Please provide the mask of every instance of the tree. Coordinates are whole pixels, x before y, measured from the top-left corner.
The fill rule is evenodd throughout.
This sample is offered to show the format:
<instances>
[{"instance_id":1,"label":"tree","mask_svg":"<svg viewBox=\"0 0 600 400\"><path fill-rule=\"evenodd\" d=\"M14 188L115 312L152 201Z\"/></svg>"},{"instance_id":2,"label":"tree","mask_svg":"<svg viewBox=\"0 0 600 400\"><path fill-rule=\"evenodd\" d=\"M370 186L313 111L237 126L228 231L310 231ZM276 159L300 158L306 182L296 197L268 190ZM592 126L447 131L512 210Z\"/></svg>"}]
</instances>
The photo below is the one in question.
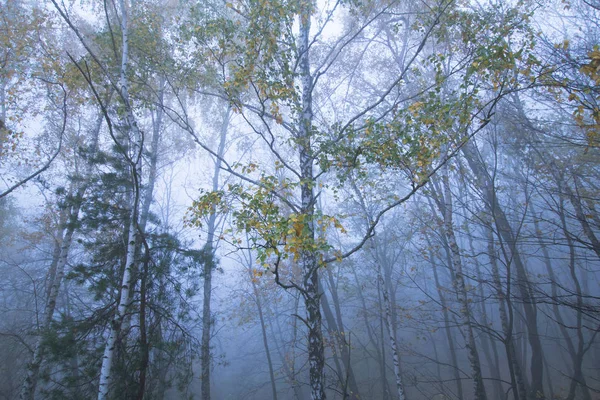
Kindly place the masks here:
<instances>
[{"instance_id":1,"label":"tree","mask_svg":"<svg viewBox=\"0 0 600 400\"><path fill-rule=\"evenodd\" d=\"M229 185L229 191L215 191L204 194L191 208L199 217L216 208L233 208L235 230L248 232L259 251L259 259L282 287L299 291L304 299L306 318L302 318L308 332L307 342L312 396L317 400L325 397L323 373L324 353L321 325L319 282L319 268L336 259L354 253L368 240L383 214L407 200L467 141L467 137L445 156L440 157L440 148L448 144L455 118L472 129L471 137L486 124L507 83L503 72L526 59L531 45L525 40L519 52L512 52L505 43L489 49L490 39L477 43L481 38L474 26L491 33L494 39L508 34L500 21L486 22L491 10L461 12L451 3L443 1L432 5L416 24L420 27L417 37L408 39L417 43L411 54L407 55L398 75L387 79L383 90L375 90L363 107L350 107L352 115L326 123L315 120L315 100L322 97L318 86L359 43L358 38L369 38L373 43L386 32L375 28L376 22L402 8L396 4L375 4L373 8L348 6L347 11L360 17L337 40L329 41L323 35L324 27L337 11L337 5L328 10L319 10L313 2L230 3L229 7L245 21L236 17L219 19L209 27L217 30L218 44L203 42L223 67L223 92L214 94L227 97L275 158L275 169L282 169L287 173L282 180L268 173L271 166L258 164L251 160L240 168L224 162L224 168L242 183ZM329 182L336 189L340 181L327 181L337 174L343 183L344 174L367 170L369 165L379 165L385 171L399 167L413 187L408 193L391 199L373 219L365 235L355 248L330 260L323 254L333 249L326 239L316 237L316 227L331 225L343 231L339 218L318 213L315 208L316 198L324 194L318 185ZM464 49L467 59L447 61L444 55L433 52L429 57L433 70L427 83L420 84L421 65L427 64L426 50L449 38L451 45ZM282 281L279 273L282 262L298 263L303 273L300 281ZM483 78L493 80L494 91L485 102L477 96ZM439 94L443 82L454 79L454 75L460 76L461 88L451 93ZM516 29L526 31L522 21L526 18L516 9L512 15ZM313 20L320 12L323 16L323 24L313 35L311 28ZM415 79L405 98L401 89L404 81ZM191 130L189 121L184 116L179 123ZM323 99L335 103L340 101L333 95ZM298 161L291 161L284 153L294 154ZM282 207L291 210L290 215L282 214ZM511 87L518 87L519 82L509 81ZM298 29L294 33L294 21L297 17ZM324 53L316 51L323 42ZM347 89L357 90L351 83ZM319 118L328 112L322 109ZM366 71L360 71L365 81ZM363 48L370 51L370 43Z\"/></svg>"},{"instance_id":2,"label":"tree","mask_svg":"<svg viewBox=\"0 0 600 400\"><path fill-rule=\"evenodd\" d=\"M592 363L599 356L598 331L599 194L597 153L598 9L596 2L493 2L469 4L449 0L391 1L234 0L229 2L134 1L61 3L53 0L49 9L24 2L0 2L0 159L3 183L0 195L0 267L5 278L0 286L0 353L15 367L3 371L0 396L30 398L165 398L177 389L181 397L306 397L308 388L313 399L374 397L419 400L425 398L590 399L596 390ZM188 193L190 183L202 187L199 195Z\"/></svg>"},{"instance_id":3,"label":"tree","mask_svg":"<svg viewBox=\"0 0 600 400\"><path fill-rule=\"evenodd\" d=\"M20 1L3 2L0 14L0 45L3 49L0 53L0 165L4 172L3 183L6 187L0 191L1 199L46 171L61 152L68 117L67 100L70 96L67 83L62 78L69 79L68 72L64 70L59 61L61 58L56 36L53 32L52 22L43 8L27 5ZM47 147L38 145L34 152L25 145L30 138L24 136L24 130L29 120L38 116L50 117L46 123L48 130L56 129L56 139ZM47 94L47 101L37 101L36 97L42 95ZM40 152L45 154L44 161L38 160ZM56 127L52 126L54 120L63 122ZM23 176L22 169L34 170ZM16 172L12 164L22 166ZM51 117L54 109L59 114Z\"/></svg>"}]
</instances>

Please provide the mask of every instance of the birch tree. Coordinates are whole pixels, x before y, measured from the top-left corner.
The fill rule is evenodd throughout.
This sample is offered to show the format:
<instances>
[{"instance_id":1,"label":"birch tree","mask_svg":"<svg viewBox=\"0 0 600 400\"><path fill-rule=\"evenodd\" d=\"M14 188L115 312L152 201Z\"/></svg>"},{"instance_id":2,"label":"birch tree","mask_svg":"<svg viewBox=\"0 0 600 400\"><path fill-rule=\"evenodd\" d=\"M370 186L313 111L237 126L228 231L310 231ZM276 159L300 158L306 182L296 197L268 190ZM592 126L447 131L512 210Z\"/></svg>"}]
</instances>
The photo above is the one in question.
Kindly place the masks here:
<instances>
[{"instance_id":1,"label":"birch tree","mask_svg":"<svg viewBox=\"0 0 600 400\"><path fill-rule=\"evenodd\" d=\"M121 281L119 298L117 308L111 324L111 328L106 343L100 372L98 396L98 400L103 400L108 397L110 386L111 372L116 343L121 333L121 328L129 306L131 288L133 283L132 276L137 268L137 260L135 259L139 230L138 220L141 194L140 187L142 146L143 138L136 121L130 101L128 80L127 75L128 70L129 44L128 20L130 7L128 1L122 0L120 4L122 40L121 64L119 82L120 96L123 103L125 118L124 124L130 153L124 156L129 157L129 162L133 179L133 191L131 195L129 225L127 232L127 245L125 265Z\"/></svg>"},{"instance_id":2,"label":"birch tree","mask_svg":"<svg viewBox=\"0 0 600 400\"><path fill-rule=\"evenodd\" d=\"M319 281L319 268L331 261L351 255L366 243L383 214L409 199L448 159L438 156L445 137L438 134L458 116L476 132L485 125L503 91L499 90L487 103L477 97L478 85L473 85L476 76L494 76L496 88L500 87L506 59L520 61L505 46L497 49L502 61L495 64L492 54L478 54L480 43L471 42L481 38L467 25L475 21L484 26L484 18L474 13L459 13L450 2L436 2L418 23L422 28L412 41L416 45L401 66L398 75L384 81L383 88L370 94L364 107L353 109L341 118L325 125L315 120L315 106L320 86L346 55L346 50L357 46L358 38L368 38L364 51L370 53L376 49L368 47L384 32L375 28L375 23L401 7L396 3L369 8L348 7L349 12L357 12L360 16L339 39L328 44L322 31L341 5L321 10L312 2L277 2L263 4L231 3L232 18L219 20L224 29L216 32L221 44L211 51L223 68L223 92L214 95L227 97L276 160L275 169L284 169L291 178L278 179L268 172L271 167L251 160L245 164L223 163L225 169L241 181L227 190L208 193L195 202L191 211L200 216L217 207L236 205L233 214L235 230L248 232L259 250L259 261L274 274L276 282L286 289L300 291L307 314L302 319L307 330L308 361L313 399L325 398L324 377L324 351L321 324ZM326 177L338 175L343 182L346 171L362 170L362 165L377 164L384 170L401 167L401 178L410 181L411 190L387 199L387 204L374 216L362 240L348 252L334 251L338 256L327 260L325 253L333 250L331 244L316 237L316 226L329 226L345 231L338 217L319 214L315 208L316 199L323 194L319 187ZM419 79L413 73L425 59L425 50L435 35L449 35L464 28L462 44L469 55L477 54L468 68L463 69L464 91L457 91L452 103L444 106L434 90L414 84L408 93L402 93L401 87L407 79ZM297 262L303 272L299 282L282 280L280 269L285 262ZM443 56L433 55L433 81L439 83L455 72L441 69ZM180 124L192 131L188 116L180 117ZM313 31L314 15L321 15L323 22ZM289 216L282 216L279 209L283 205L293 211ZM494 35L502 35L497 25L493 25ZM462 68L466 65L458 60L452 67ZM322 41L325 47L321 53L315 52ZM360 71L365 82L369 73ZM296 196L283 195L280 188ZM338 98L330 97L323 100L336 102ZM286 154L295 154L293 162ZM198 28L206 35L209 29ZM322 116L328 111L319 110Z\"/></svg>"},{"instance_id":3,"label":"birch tree","mask_svg":"<svg viewBox=\"0 0 600 400\"><path fill-rule=\"evenodd\" d=\"M92 167L91 162L85 162L81 174L80 180L73 180L66 197L69 204L61 210L61 214L59 219L57 251L52 264L48 271L48 287L46 291L42 325L39 330L43 333L48 331L53 321L58 297L63 281L76 228L78 224L79 214L84 196L89 184ZM40 366L44 358L44 349L43 336L39 335L35 343L33 357L27 369L27 376L22 386L21 399L30 400L34 398ZM99 116L95 124L91 129L90 147L90 154L96 154L103 117Z\"/></svg>"}]
</instances>

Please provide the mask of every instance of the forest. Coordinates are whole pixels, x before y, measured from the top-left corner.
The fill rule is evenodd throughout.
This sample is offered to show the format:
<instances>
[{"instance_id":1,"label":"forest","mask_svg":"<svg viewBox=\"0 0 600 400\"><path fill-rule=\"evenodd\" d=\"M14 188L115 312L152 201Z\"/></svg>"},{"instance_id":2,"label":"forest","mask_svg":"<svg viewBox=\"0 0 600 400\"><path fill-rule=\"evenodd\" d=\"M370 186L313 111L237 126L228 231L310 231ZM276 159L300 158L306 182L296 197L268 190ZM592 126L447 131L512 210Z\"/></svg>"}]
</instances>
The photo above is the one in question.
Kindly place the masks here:
<instances>
[{"instance_id":1,"label":"forest","mask_svg":"<svg viewBox=\"0 0 600 400\"><path fill-rule=\"evenodd\" d=\"M600 23L600 0L0 0L0 400L111 400L242 399L305 400L596 400L600 399Z\"/></svg>"}]
</instances>

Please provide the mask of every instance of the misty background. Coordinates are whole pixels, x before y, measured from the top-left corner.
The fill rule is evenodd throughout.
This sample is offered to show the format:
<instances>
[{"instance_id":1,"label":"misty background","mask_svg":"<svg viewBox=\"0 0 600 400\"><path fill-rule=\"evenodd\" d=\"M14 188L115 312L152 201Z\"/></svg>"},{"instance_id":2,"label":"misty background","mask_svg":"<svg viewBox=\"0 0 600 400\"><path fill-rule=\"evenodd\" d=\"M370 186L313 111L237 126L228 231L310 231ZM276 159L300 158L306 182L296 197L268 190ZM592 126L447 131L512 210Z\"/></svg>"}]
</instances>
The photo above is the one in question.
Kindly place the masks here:
<instances>
[{"instance_id":1,"label":"misty background","mask_svg":"<svg viewBox=\"0 0 600 400\"><path fill-rule=\"evenodd\" d=\"M600 5L599 1L309 0L166 0L57 1L0 0L0 399L361 399L600 400L600 217L597 210L600 194Z\"/></svg>"}]
</instances>

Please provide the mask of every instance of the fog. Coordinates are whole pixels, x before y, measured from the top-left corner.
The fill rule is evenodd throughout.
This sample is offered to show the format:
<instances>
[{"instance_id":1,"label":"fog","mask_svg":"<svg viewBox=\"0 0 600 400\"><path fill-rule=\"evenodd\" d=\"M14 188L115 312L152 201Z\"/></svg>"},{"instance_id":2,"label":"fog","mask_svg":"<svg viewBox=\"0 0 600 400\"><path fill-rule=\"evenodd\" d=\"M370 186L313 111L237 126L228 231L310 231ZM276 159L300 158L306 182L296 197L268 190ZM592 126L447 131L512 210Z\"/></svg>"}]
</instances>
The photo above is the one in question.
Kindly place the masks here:
<instances>
[{"instance_id":1,"label":"fog","mask_svg":"<svg viewBox=\"0 0 600 400\"><path fill-rule=\"evenodd\" d=\"M0 399L229 399L474 400L600 399L600 222L598 211L600 176L600 99L599 4L595 0L523 2L387 1L191 1L133 0L78 2L0 0Z\"/></svg>"}]
</instances>

